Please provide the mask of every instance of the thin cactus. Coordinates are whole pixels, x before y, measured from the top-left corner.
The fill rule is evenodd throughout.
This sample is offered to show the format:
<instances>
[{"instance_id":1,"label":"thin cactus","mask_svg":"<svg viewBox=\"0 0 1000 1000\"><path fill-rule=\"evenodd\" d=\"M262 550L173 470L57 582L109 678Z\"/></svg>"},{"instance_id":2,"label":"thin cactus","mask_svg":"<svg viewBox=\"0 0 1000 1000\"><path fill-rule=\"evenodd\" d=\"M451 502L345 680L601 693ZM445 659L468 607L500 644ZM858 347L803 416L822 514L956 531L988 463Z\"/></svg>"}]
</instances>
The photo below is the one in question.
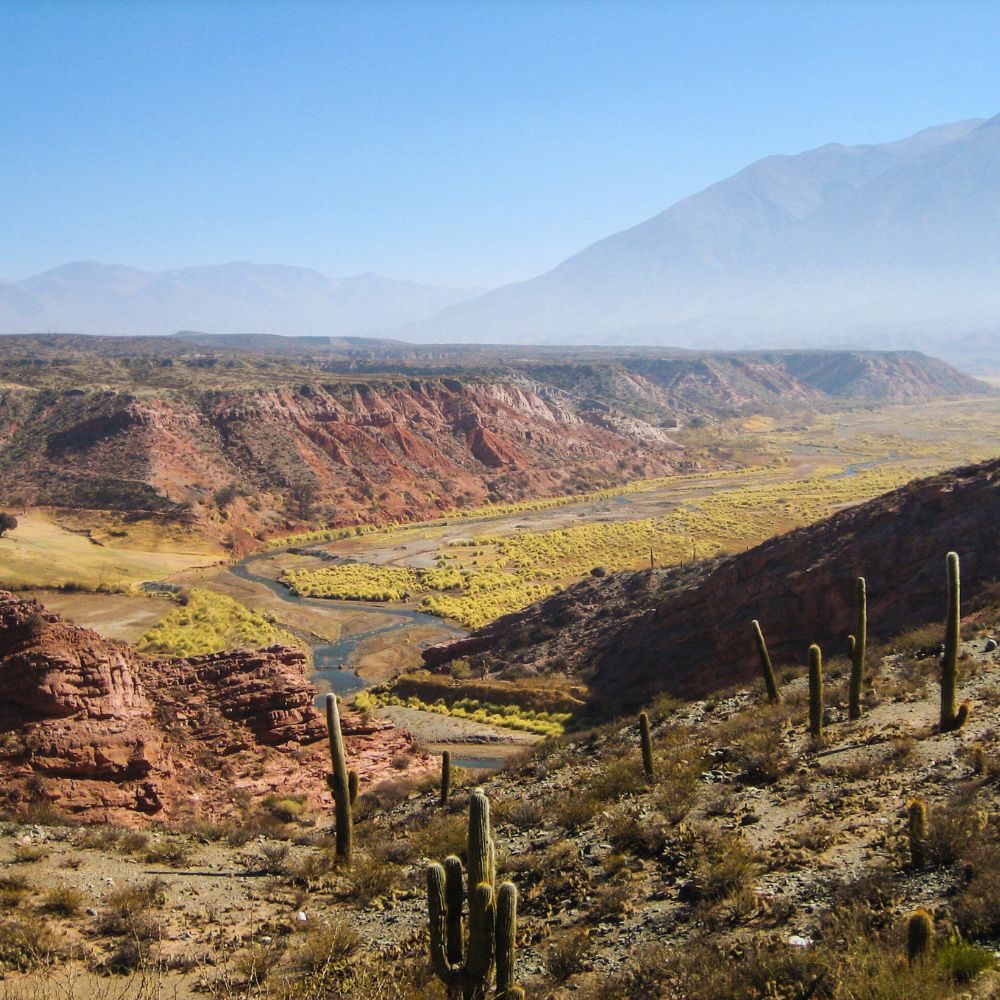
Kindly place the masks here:
<instances>
[{"instance_id":1,"label":"thin cactus","mask_svg":"<svg viewBox=\"0 0 1000 1000\"><path fill-rule=\"evenodd\" d=\"M517 914L517 891L515 886L509 882L501 885L497 897L496 941L496 995L507 1000L515 989L515 957Z\"/></svg>"},{"instance_id":2,"label":"thin cactus","mask_svg":"<svg viewBox=\"0 0 1000 1000\"><path fill-rule=\"evenodd\" d=\"M865 578L860 576L857 580L857 628L851 653L852 661L849 690L849 718L856 721L861 715L861 703L867 644L867 590Z\"/></svg>"},{"instance_id":3,"label":"thin cactus","mask_svg":"<svg viewBox=\"0 0 1000 1000\"><path fill-rule=\"evenodd\" d=\"M467 892L468 914L468 935L463 935L463 868L460 858L450 856L443 864L431 864L427 871L427 886L432 969L446 987L449 1000L486 1000L496 967L496 987L493 995L496 1000L523 1000L524 993L515 984L514 962L517 895L514 885L506 882L495 891L495 846L491 833L488 798L477 790L471 798L467 846L468 860Z\"/></svg>"},{"instance_id":4,"label":"thin cactus","mask_svg":"<svg viewBox=\"0 0 1000 1000\"><path fill-rule=\"evenodd\" d=\"M818 740L822 735L823 725L824 703L821 648L813 643L809 649L809 733Z\"/></svg>"},{"instance_id":5,"label":"thin cactus","mask_svg":"<svg viewBox=\"0 0 1000 1000\"><path fill-rule=\"evenodd\" d=\"M639 716L640 739L643 768L647 782L652 785L655 780L655 776L650 725L648 713L642 711Z\"/></svg>"},{"instance_id":6,"label":"thin cactus","mask_svg":"<svg viewBox=\"0 0 1000 1000\"><path fill-rule=\"evenodd\" d=\"M908 835L911 864L914 869L924 869L926 862L927 818L927 809L925 801L919 798L915 798L908 804Z\"/></svg>"},{"instance_id":7,"label":"thin cactus","mask_svg":"<svg viewBox=\"0 0 1000 1000\"><path fill-rule=\"evenodd\" d=\"M940 731L945 732L953 731L962 727L968 717L969 705L965 702L956 712L956 698L958 667L958 655L960 640L960 575L959 556L954 552L949 552L946 558L948 582L948 592L945 648L941 663L940 690L941 694L940 709Z\"/></svg>"},{"instance_id":8,"label":"thin cactus","mask_svg":"<svg viewBox=\"0 0 1000 1000\"><path fill-rule=\"evenodd\" d=\"M777 705L781 700L772 663L766 645L759 622L753 619L752 625L762 673L769 702Z\"/></svg>"},{"instance_id":9,"label":"thin cactus","mask_svg":"<svg viewBox=\"0 0 1000 1000\"><path fill-rule=\"evenodd\" d=\"M918 908L912 912L907 921L907 954L908 960L911 965L919 961L923 961L932 954L934 943L934 925L932 916L926 909Z\"/></svg>"},{"instance_id":10,"label":"thin cactus","mask_svg":"<svg viewBox=\"0 0 1000 1000\"><path fill-rule=\"evenodd\" d=\"M352 809L351 782L346 765L343 739L336 696L331 693L326 695L326 716L332 764L332 772L327 778L333 792L335 803L335 826L336 856L346 865L350 864L352 849Z\"/></svg>"},{"instance_id":11,"label":"thin cactus","mask_svg":"<svg viewBox=\"0 0 1000 1000\"><path fill-rule=\"evenodd\" d=\"M439 801L442 806L447 805L449 800L451 783L451 756L450 751L445 750L442 755L441 764L440 794Z\"/></svg>"}]
</instances>

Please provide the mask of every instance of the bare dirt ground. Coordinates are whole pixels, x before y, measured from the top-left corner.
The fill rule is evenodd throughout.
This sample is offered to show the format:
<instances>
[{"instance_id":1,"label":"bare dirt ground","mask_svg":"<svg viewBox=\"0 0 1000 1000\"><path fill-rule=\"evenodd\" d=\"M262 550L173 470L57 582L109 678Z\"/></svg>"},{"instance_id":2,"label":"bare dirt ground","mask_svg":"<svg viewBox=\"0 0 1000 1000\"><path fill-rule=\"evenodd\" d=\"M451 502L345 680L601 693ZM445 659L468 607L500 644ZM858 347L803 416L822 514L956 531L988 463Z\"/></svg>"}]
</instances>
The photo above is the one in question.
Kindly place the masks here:
<instances>
[{"instance_id":1,"label":"bare dirt ground","mask_svg":"<svg viewBox=\"0 0 1000 1000\"><path fill-rule=\"evenodd\" d=\"M177 606L166 597L151 595L142 596L115 594L65 593L57 591L39 590L29 592L23 596L34 598L40 603L76 623L92 629L106 638L136 644L144 633Z\"/></svg>"}]
</instances>

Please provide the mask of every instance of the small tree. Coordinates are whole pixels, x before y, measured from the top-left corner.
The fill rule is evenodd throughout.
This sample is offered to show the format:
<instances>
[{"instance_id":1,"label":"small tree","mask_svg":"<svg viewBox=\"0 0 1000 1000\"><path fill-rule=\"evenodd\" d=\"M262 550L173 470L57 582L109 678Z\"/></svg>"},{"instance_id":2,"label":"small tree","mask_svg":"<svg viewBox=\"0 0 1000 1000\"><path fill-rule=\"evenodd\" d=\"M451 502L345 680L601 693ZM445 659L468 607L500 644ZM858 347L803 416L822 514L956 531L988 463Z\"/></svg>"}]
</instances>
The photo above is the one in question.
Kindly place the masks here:
<instances>
[{"instance_id":1,"label":"small tree","mask_svg":"<svg viewBox=\"0 0 1000 1000\"><path fill-rule=\"evenodd\" d=\"M306 480L298 480L290 484L288 498L290 507L296 512L299 519L305 521L310 519L317 492L315 484Z\"/></svg>"},{"instance_id":2,"label":"small tree","mask_svg":"<svg viewBox=\"0 0 1000 1000\"><path fill-rule=\"evenodd\" d=\"M9 531L16 529L18 525L18 521L16 517L9 513L0 511L0 538Z\"/></svg>"}]
</instances>

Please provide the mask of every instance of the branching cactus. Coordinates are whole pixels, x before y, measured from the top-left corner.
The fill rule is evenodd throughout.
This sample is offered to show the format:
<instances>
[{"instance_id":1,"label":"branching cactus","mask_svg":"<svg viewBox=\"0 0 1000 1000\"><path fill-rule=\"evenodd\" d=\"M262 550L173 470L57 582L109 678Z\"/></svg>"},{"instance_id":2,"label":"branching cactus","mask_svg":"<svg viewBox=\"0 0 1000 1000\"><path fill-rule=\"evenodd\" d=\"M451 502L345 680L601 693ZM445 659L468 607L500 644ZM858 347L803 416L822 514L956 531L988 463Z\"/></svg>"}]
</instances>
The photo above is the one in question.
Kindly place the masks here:
<instances>
[{"instance_id":1,"label":"branching cactus","mask_svg":"<svg viewBox=\"0 0 1000 1000\"><path fill-rule=\"evenodd\" d=\"M926 862L927 822L927 809L925 801L919 798L915 798L908 804L908 835L911 864L914 869L924 869Z\"/></svg>"},{"instance_id":2,"label":"branching cactus","mask_svg":"<svg viewBox=\"0 0 1000 1000\"><path fill-rule=\"evenodd\" d=\"M477 790L471 798L467 847L468 857L467 888L463 891L463 867L460 859L453 856L446 859L443 865L433 864L427 868L427 884L431 961L435 973L446 986L449 1000L487 1000L496 967L495 1000L523 1000L523 991L514 984L514 960L517 894L513 884L505 883L495 891L495 847L491 833L488 798ZM468 935L463 934L463 896L468 898Z\"/></svg>"},{"instance_id":3,"label":"branching cactus","mask_svg":"<svg viewBox=\"0 0 1000 1000\"><path fill-rule=\"evenodd\" d=\"M640 741L643 767L647 782L652 785L655 780L651 733L648 712L642 711L639 716Z\"/></svg>"},{"instance_id":4,"label":"branching cactus","mask_svg":"<svg viewBox=\"0 0 1000 1000\"><path fill-rule=\"evenodd\" d=\"M450 796L451 776L451 758L450 751L445 750L442 755L441 764L440 797L440 803L442 806L447 805Z\"/></svg>"},{"instance_id":5,"label":"branching cactus","mask_svg":"<svg viewBox=\"0 0 1000 1000\"><path fill-rule=\"evenodd\" d=\"M932 915L926 909L918 908L912 912L907 921L907 956L911 965L929 958L933 950L935 933Z\"/></svg>"},{"instance_id":6,"label":"branching cactus","mask_svg":"<svg viewBox=\"0 0 1000 1000\"><path fill-rule=\"evenodd\" d=\"M776 681L774 670L766 645L759 622L753 619L752 625L762 673L769 702L777 705L781 700Z\"/></svg>"},{"instance_id":7,"label":"branching cactus","mask_svg":"<svg viewBox=\"0 0 1000 1000\"><path fill-rule=\"evenodd\" d=\"M356 774L354 775L352 796L352 781L346 766L344 745L336 696L331 693L326 695L326 715L332 764L332 771L328 776L328 782L333 792L335 804L335 821L336 857L346 865L350 864L352 848L352 803L357 793L358 780Z\"/></svg>"},{"instance_id":8,"label":"branching cactus","mask_svg":"<svg viewBox=\"0 0 1000 1000\"><path fill-rule=\"evenodd\" d=\"M942 732L954 731L962 727L968 717L969 707L967 702L956 711L956 700L958 665L958 655L960 640L960 577L959 556L954 552L948 552L947 557L948 592L945 648L941 663L940 690L941 694L940 711L940 728Z\"/></svg>"},{"instance_id":9,"label":"branching cactus","mask_svg":"<svg viewBox=\"0 0 1000 1000\"><path fill-rule=\"evenodd\" d=\"M852 661L849 690L849 719L856 720L861 716L861 703L867 644L867 590L865 578L860 576L857 580L857 628L851 650Z\"/></svg>"},{"instance_id":10,"label":"branching cactus","mask_svg":"<svg viewBox=\"0 0 1000 1000\"><path fill-rule=\"evenodd\" d=\"M822 735L823 725L824 703L821 648L814 643L809 649L809 733L818 740Z\"/></svg>"}]
</instances>

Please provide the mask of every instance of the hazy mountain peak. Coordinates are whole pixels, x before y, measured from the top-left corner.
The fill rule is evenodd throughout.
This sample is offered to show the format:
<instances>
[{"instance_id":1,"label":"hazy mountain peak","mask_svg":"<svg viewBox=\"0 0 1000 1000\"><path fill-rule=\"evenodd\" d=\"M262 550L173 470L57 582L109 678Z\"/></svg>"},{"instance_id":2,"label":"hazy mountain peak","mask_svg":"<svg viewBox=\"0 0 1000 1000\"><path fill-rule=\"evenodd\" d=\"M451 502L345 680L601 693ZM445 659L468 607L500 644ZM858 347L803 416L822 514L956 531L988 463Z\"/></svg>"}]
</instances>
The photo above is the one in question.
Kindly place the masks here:
<instances>
[{"instance_id":1,"label":"hazy mountain peak","mask_svg":"<svg viewBox=\"0 0 1000 1000\"><path fill-rule=\"evenodd\" d=\"M932 346L927 329L973 331L1000 318L1000 292L991 276L1000 262L1000 122L1000 116L939 125L891 142L850 146L832 143L798 154L768 156L643 222L600 240L530 281L509 285L453 307L407 332L425 339L500 341L622 343L641 331L644 343L723 347L861 343L871 346ZM878 334L895 340L872 341Z\"/></svg>"},{"instance_id":2,"label":"hazy mountain peak","mask_svg":"<svg viewBox=\"0 0 1000 1000\"><path fill-rule=\"evenodd\" d=\"M364 333L428 317L446 306L475 294L475 290L453 289L394 280L371 273L334 280L312 269L281 265L260 265L239 259L219 265L200 265L155 272L91 261L72 262L28 279L0 285L0 333L60 330L85 333L162 334L178 329L204 329L219 333L264 330L272 333L329 336Z\"/></svg>"}]
</instances>

